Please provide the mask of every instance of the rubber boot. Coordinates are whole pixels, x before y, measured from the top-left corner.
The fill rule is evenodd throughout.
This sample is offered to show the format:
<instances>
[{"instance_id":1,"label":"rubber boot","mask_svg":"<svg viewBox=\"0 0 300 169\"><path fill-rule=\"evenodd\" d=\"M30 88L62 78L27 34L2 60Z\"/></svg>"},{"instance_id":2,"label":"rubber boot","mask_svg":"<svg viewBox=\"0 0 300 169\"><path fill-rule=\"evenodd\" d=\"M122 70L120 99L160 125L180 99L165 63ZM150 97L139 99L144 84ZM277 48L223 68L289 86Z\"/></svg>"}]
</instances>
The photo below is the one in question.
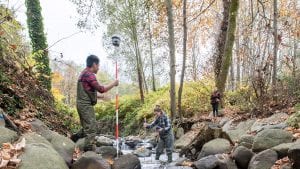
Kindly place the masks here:
<instances>
[{"instance_id":1,"label":"rubber boot","mask_svg":"<svg viewBox=\"0 0 300 169\"><path fill-rule=\"evenodd\" d=\"M159 160L160 156L160 154L156 154L155 159L155 160Z\"/></svg>"},{"instance_id":2,"label":"rubber boot","mask_svg":"<svg viewBox=\"0 0 300 169\"><path fill-rule=\"evenodd\" d=\"M168 159L168 163L171 163L172 161L172 154L167 154Z\"/></svg>"}]
</instances>

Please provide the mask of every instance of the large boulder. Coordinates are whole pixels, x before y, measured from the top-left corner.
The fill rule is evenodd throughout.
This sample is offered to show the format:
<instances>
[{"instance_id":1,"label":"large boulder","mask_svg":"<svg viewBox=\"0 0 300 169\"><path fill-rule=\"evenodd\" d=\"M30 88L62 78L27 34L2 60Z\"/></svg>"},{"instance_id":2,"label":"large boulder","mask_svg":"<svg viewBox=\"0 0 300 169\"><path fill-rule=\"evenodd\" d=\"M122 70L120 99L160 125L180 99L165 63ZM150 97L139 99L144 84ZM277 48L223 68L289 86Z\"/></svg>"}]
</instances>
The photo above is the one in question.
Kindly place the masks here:
<instances>
[{"instance_id":1,"label":"large boulder","mask_svg":"<svg viewBox=\"0 0 300 169\"><path fill-rule=\"evenodd\" d=\"M192 160L197 160L198 155L201 150L203 150L203 147L205 143L209 143L208 142L217 138L224 138L220 140L227 140L229 141L224 141L228 146L228 143L230 148L230 144L234 144L231 140L227 133L223 132L221 128L215 124L211 123L207 123L203 122L202 125L202 127L197 130L191 130L196 132L190 137L194 137L193 138L189 144L181 149L179 153L179 156L186 155L184 156ZM224 145L223 143L222 146ZM215 152L218 153L220 152Z\"/></svg>"},{"instance_id":2,"label":"large boulder","mask_svg":"<svg viewBox=\"0 0 300 169\"><path fill-rule=\"evenodd\" d=\"M71 169L111 169L111 167L109 163L99 155L93 152L86 152L72 165Z\"/></svg>"},{"instance_id":3,"label":"large boulder","mask_svg":"<svg viewBox=\"0 0 300 169\"><path fill-rule=\"evenodd\" d=\"M286 126L281 125L277 125L284 122L289 116L285 113L276 113L278 114L273 114L273 115L269 117L264 119L260 119L256 120L254 124L251 127L251 132L259 132L264 130L265 129L269 129L273 128L273 129L285 127Z\"/></svg>"},{"instance_id":4,"label":"large boulder","mask_svg":"<svg viewBox=\"0 0 300 169\"><path fill-rule=\"evenodd\" d=\"M270 169L274 164L277 160L278 159L277 154L274 150L268 149L266 150L261 152L255 155L254 155L249 164L248 169Z\"/></svg>"},{"instance_id":5,"label":"large boulder","mask_svg":"<svg viewBox=\"0 0 300 169\"><path fill-rule=\"evenodd\" d=\"M175 149L181 149L189 145L197 136L201 130L202 129L203 131L206 126L206 124L204 123L197 123L192 126L192 130L190 130L190 131L186 133L177 140L175 141L174 145Z\"/></svg>"},{"instance_id":6,"label":"large boulder","mask_svg":"<svg viewBox=\"0 0 300 169\"><path fill-rule=\"evenodd\" d=\"M26 144L25 149L25 153L21 154L20 159L22 160L18 169L65 169L69 169L64 160L53 148L52 146L46 144L40 143L33 143L31 144Z\"/></svg>"},{"instance_id":7,"label":"large boulder","mask_svg":"<svg viewBox=\"0 0 300 169\"><path fill-rule=\"evenodd\" d=\"M240 146L243 146L250 149L252 148L252 145L254 140L254 136L252 135L245 134L247 135L242 135L238 143L239 143Z\"/></svg>"},{"instance_id":8,"label":"large boulder","mask_svg":"<svg viewBox=\"0 0 300 169\"><path fill-rule=\"evenodd\" d=\"M294 162L293 167L296 169L300 168L300 143L298 140L288 151L288 155L289 159L290 159Z\"/></svg>"},{"instance_id":9,"label":"large boulder","mask_svg":"<svg viewBox=\"0 0 300 169\"><path fill-rule=\"evenodd\" d=\"M288 150L295 144L293 143L284 143L280 144L276 146L271 148L273 150L277 152L278 156L279 160L280 159L287 156L288 154Z\"/></svg>"},{"instance_id":10,"label":"large boulder","mask_svg":"<svg viewBox=\"0 0 300 169\"><path fill-rule=\"evenodd\" d=\"M111 159L117 156L117 152L116 148L115 148L111 146L103 146L101 147L97 147L96 149L96 153L101 154L103 158L110 159Z\"/></svg>"},{"instance_id":11,"label":"large boulder","mask_svg":"<svg viewBox=\"0 0 300 169\"><path fill-rule=\"evenodd\" d=\"M181 127L179 127L179 129L178 127L175 135L175 138L178 139L182 136L184 135L184 129Z\"/></svg>"},{"instance_id":12,"label":"large boulder","mask_svg":"<svg viewBox=\"0 0 300 169\"><path fill-rule=\"evenodd\" d=\"M137 144L142 142L142 139L137 136L129 136L125 138L125 144L131 148L132 149L134 149L135 148Z\"/></svg>"},{"instance_id":13,"label":"large boulder","mask_svg":"<svg viewBox=\"0 0 300 169\"><path fill-rule=\"evenodd\" d=\"M74 151L75 147L75 143L70 139L55 132L50 130L49 130L42 133L43 134L42 136L46 138L52 145L55 150L61 155L68 165L70 165L72 161Z\"/></svg>"},{"instance_id":14,"label":"large boulder","mask_svg":"<svg viewBox=\"0 0 300 169\"><path fill-rule=\"evenodd\" d=\"M84 150L85 138L80 138L80 140L79 138L75 144L75 147L79 148L82 152Z\"/></svg>"},{"instance_id":15,"label":"large boulder","mask_svg":"<svg viewBox=\"0 0 300 169\"><path fill-rule=\"evenodd\" d=\"M209 155L209 156L202 158L198 160L193 163L193 167L195 167L197 169L214 169L218 167L221 162L219 160L215 155Z\"/></svg>"},{"instance_id":16,"label":"large boulder","mask_svg":"<svg viewBox=\"0 0 300 169\"><path fill-rule=\"evenodd\" d=\"M237 169L237 167L234 163L229 157L230 156L222 154L219 154L215 155L210 155L203 158L195 162L191 165L197 169Z\"/></svg>"},{"instance_id":17,"label":"large boulder","mask_svg":"<svg viewBox=\"0 0 300 169\"><path fill-rule=\"evenodd\" d=\"M52 144L50 142L40 135L34 132L32 133L27 133L23 135L22 135L20 139L21 139L25 138L26 142L26 144L38 143L42 143L47 145L52 146Z\"/></svg>"},{"instance_id":18,"label":"large boulder","mask_svg":"<svg viewBox=\"0 0 300 169\"><path fill-rule=\"evenodd\" d=\"M248 165L250 161L254 154L251 150L243 146L238 146L234 151L232 155L235 160L235 162L240 169L247 169L248 167Z\"/></svg>"},{"instance_id":19,"label":"large boulder","mask_svg":"<svg viewBox=\"0 0 300 169\"><path fill-rule=\"evenodd\" d=\"M6 128L2 126L0 126L0 147L2 147L2 144L8 142L13 142L17 140L18 138L18 134L16 132Z\"/></svg>"},{"instance_id":20,"label":"large boulder","mask_svg":"<svg viewBox=\"0 0 300 169\"><path fill-rule=\"evenodd\" d=\"M148 149L144 147L139 147L141 148L137 148L137 149L133 151L133 155L134 154L139 157L150 157L152 153L151 150Z\"/></svg>"},{"instance_id":21,"label":"large boulder","mask_svg":"<svg viewBox=\"0 0 300 169\"><path fill-rule=\"evenodd\" d=\"M99 147L104 146L113 146L114 140L111 139L107 137L103 136L97 136L95 137L96 141L96 145Z\"/></svg>"},{"instance_id":22,"label":"large boulder","mask_svg":"<svg viewBox=\"0 0 300 169\"><path fill-rule=\"evenodd\" d=\"M126 154L115 160L112 166L112 169L141 169L141 164L139 158L132 154Z\"/></svg>"},{"instance_id":23,"label":"large boulder","mask_svg":"<svg viewBox=\"0 0 300 169\"><path fill-rule=\"evenodd\" d=\"M293 136L292 134L284 130L276 129L267 129L257 134L254 140L252 149L253 149L254 152L259 152L273 147L283 143L288 143L292 142Z\"/></svg>"},{"instance_id":24,"label":"large boulder","mask_svg":"<svg viewBox=\"0 0 300 169\"><path fill-rule=\"evenodd\" d=\"M230 152L232 148L229 141L225 139L222 139L219 138L212 140L207 143L203 145L202 149L197 159L200 159L207 156L212 155L225 153L229 153Z\"/></svg>"},{"instance_id":25,"label":"large boulder","mask_svg":"<svg viewBox=\"0 0 300 169\"><path fill-rule=\"evenodd\" d=\"M153 145L153 147L156 147L157 146L158 138L159 137L157 133L155 133L157 132L153 133L145 137L144 142L147 143L151 143L149 144Z\"/></svg>"},{"instance_id":26,"label":"large boulder","mask_svg":"<svg viewBox=\"0 0 300 169\"><path fill-rule=\"evenodd\" d=\"M241 122L234 128L236 129L230 129L226 131L230 137L233 141L238 141L241 137L242 136L249 131L251 127L255 121L253 120L248 120L246 121Z\"/></svg>"},{"instance_id":27,"label":"large boulder","mask_svg":"<svg viewBox=\"0 0 300 169\"><path fill-rule=\"evenodd\" d=\"M41 120L37 119L34 119L28 123L32 124L31 125L31 129L32 131L37 133L41 135L45 132L49 130L50 130Z\"/></svg>"}]
</instances>

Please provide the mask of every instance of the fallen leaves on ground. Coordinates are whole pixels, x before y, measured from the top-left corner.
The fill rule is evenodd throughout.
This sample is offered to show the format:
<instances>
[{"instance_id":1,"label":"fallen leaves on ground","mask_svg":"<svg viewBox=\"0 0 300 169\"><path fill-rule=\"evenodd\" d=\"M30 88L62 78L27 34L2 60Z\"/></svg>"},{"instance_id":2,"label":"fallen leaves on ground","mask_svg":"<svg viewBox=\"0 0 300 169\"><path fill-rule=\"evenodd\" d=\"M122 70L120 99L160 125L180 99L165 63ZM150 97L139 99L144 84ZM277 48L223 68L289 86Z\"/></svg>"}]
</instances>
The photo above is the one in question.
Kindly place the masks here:
<instances>
[{"instance_id":1,"label":"fallen leaves on ground","mask_svg":"<svg viewBox=\"0 0 300 169\"><path fill-rule=\"evenodd\" d=\"M299 129L292 127L287 127L285 130L293 134L293 137L296 139L300 139L300 129Z\"/></svg>"},{"instance_id":2,"label":"fallen leaves on ground","mask_svg":"<svg viewBox=\"0 0 300 169\"><path fill-rule=\"evenodd\" d=\"M0 150L0 169L14 169L18 167L18 164L22 161L17 157L23 152L22 150L24 149L26 142L24 137L20 142L13 145L10 143L4 143L3 142L2 147Z\"/></svg>"},{"instance_id":3,"label":"fallen leaves on ground","mask_svg":"<svg viewBox=\"0 0 300 169\"><path fill-rule=\"evenodd\" d=\"M274 165L273 165L271 169L281 169L283 165L289 164L290 162L289 158L288 157L284 157L284 158L277 160Z\"/></svg>"},{"instance_id":4,"label":"fallen leaves on ground","mask_svg":"<svg viewBox=\"0 0 300 169\"><path fill-rule=\"evenodd\" d=\"M81 154L81 152L79 148L77 147L76 147L73 154L73 160L74 162L78 160Z\"/></svg>"}]
</instances>

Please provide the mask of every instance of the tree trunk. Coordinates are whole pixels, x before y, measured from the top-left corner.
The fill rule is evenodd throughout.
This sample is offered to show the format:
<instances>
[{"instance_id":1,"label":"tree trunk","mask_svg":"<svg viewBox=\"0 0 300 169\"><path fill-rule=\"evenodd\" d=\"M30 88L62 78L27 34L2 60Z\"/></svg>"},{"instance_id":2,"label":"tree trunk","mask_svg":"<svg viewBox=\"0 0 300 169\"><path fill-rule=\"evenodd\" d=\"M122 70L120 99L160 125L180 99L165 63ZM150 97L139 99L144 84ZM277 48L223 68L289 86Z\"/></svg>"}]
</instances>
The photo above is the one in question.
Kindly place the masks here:
<instances>
[{"instance_id":1,"label":"tree trunk","mask_svg":"<svg viewBox=\"0 0 300 169\"><path fill-rule=\"evenodd\" d=\"M139 57L138 55L139 51L137 50L139 50L137 44L135 43L134 42L136 57L137 71L138 79L140 94L141 102L144 103L144 98L143 83L142 70L141 70Z\"/></svg>"},{"instance_id":2,"label":"tree trunk","mask_svg":"<svg viewBox=\"0 0 300 169\"><path fill-rule=\"evenodd\" d=\"M224 56L222 59L222 64L221 69L218 80L217 81L217 86L221 95L223 95L225 88L225 86L230 65L232 58L232 50L234 42L236 25L236 20L239 3L239 0L232 0L230 6L229 12L228 29L226 37L224 52Z\"/></svg>"},{"instance_id":3,"label":"tree trunk","mask_svg":"<svg viewBox=\"0 0 300 169\"><path fill-rule=\"evenodd\" d=\"M140 98L142 103L144 103L144 98L143 81L143 74L142 76L143 71L141 63L141 59L139 47L137 31L137 24L135 16L133 16L131 5L129 5L129 19L130 19L132 24L130 25L131 33L131 39L132 39L135 51L136 63L136 67L137 71L138 81L140 93Z\"/></svg>"},{"instance_id":4,"label":"tree trunk","mask_svg":"<svg viewBox=\"0 0 300 169\"><path fill-rule=\"evenodd\" d=\"M182 117L183 117L182 113L181 100L183 88L184 78L185 71L186 65L186 53L187 49L186 45L187 41L187 31L186 14L186 6L187 0L183 0L183 59L181 75L180 84L178 94L178 110L180 121L182 121Z\"/></svg>"},{"instance_id":5,"label":"tree trunk","mask_svg":"<svg viewBox=\"0 0 300 169\"><path fill-rule=\"evenodd\" d=\"M293 78L296 78L296 68L297 70L296 63L297 58L296 60L297 56L297 36L298 35L294 34L294 40L293 44L294 42L293 57L292 61L293 63L292 72ZM295 27L295 31L297 27L297 22L296 20Z\"/></svg>"},{"instance_id":6,"label":"tree trunk","mask_svg":"<svg viewBox=\"0 0 300 169\"><path fill-rule=\"evenodd\" d=\"M175 67L175 49L174 30L173 16L172 5L172 0L166 0L167 11L168 23L169 42L169 44L170 64L170 87L171 85L170 92L170 98L171 118L173 121L176 117L176 101L175 76L176 72Z\"/></svg>"},{"instance_id":7,"label":"tree trunk","mask_svg":"<svg viewBox=\"0 0 300 169\"><path fill-rule=\"evenodd\" d=\"M27 9L26 13L27 17L27 23L29 34L31 40L31 44L32 48L33 58L35 61L35 67L38 73L38 79L41 84L47 89L50 91L51 89L51 70L49 64L49 60L47 48L48 47L46 37L44 33L44 29L43 20L41 12L40 0L25 0L25 4Z\"/></svg>"},{"instance_id":8,"label":"tree trunk","mask_svg":"<svg viewBox=\"0 0 300 169\"><path fill-rule=\"evenodd\" d=\"M225 45L226 37L228 26L229 11L230 1L228 0L223 0L223 19L221 25L221 31L218 38L217 43L217 50L215 54L215 58L214 69L215 77L216 85L217 83L220 73L222 65L222 57L223 59Z\"/></svg>"},{"instance_id":9,"label":"tree trunk","mask_svg":"<svg viewBox=\"0 0 300 169\"><path fill-rule=\"evenodd\" d=\"M152 90L155 91L156 91L155 79L154 70L153 56L152 41L151 25L150 10L149 12L150 8L151 7L147 7L148 11L147 16L148 14L148 25L149 39L149 43L150 55L151 65L152 81Z\"/></svg>"},{"instance_id":10,"label":"tree trunk","mask_svg":"<svg viewBox=\"0 0 300 169\"><path fill-rule=\"evenodd\" d=\"M277 25L277 19L278 15L277 6L277 0L273 0L274 10L273 26L274 32L274 42L273 59L273 70L272 83L274 94L276 93L275 88L276 88L277 68L277 56L278 46L278 42Z\"/></svg>"},{"instance_id":11,"label":"tree trunk","mask_svg":"<svg viewBox=\"0 0 300 169\"><path fill-rule=\"evenodd\" d=\"M235 84L234 73L234 63L233 59L231 59L230 72L230 89L233 91L235 87L234 84Z\"/></svg>"},{"instance_id":12,"label":"tree trunk","mask_svg":"<svg viewBox=\"0 0 300 169\"><path fill-rule=\"evenodd\" d=\"M236 69L237 69L236 72L236 87L239 87L240 85L240 79L241 81L240 73L241 67L240 69L241 60L240 55L240 51L239 36L239 25L237 22L237 26L236 30L237 28L236 35L237 35L236 38L236 60L237 58Z\"/></svg>"},{"instance_id":13,"label":"tree trunk","mask_svg":"<svg viewBox=\"0 0 300 169\"><path fill-rule=\"evenodd\" d=\"M197 65L196 61L197 63L196 52L196 43L195 38L194 38L192 50L192 77L193 81L197 81Z\"/></svg>"}]
</instances>

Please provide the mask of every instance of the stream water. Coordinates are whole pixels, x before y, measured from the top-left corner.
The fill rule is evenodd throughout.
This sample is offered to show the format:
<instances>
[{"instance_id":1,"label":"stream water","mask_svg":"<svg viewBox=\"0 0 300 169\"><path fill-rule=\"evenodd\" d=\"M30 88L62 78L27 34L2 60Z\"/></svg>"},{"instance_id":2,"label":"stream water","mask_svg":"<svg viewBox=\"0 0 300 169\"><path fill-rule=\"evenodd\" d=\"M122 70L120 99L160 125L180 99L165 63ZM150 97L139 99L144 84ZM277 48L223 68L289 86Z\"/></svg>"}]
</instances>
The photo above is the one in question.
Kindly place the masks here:
<instances>
[{"instance_id":1,"label":"stream water","mask_svg":"<svg viewBox=\"0 0 300 169\"><path fill-rule=\"evenodd\" d=\"M139 157L142 167L142 169L192 169L191 167L183 166L176 166L176 163L183 159L179 157L179 154L174 152L173 155L173 162L169 164L166 163L167 159L167 157L165 153L160 156L160 160L155 160L155 150L156 149L152 150L152 155L149 157ZM122 143L121 150L123 154L128 154L133 152L135 150L131 150L123 141Z\"/></svg>"}]
</instances>

